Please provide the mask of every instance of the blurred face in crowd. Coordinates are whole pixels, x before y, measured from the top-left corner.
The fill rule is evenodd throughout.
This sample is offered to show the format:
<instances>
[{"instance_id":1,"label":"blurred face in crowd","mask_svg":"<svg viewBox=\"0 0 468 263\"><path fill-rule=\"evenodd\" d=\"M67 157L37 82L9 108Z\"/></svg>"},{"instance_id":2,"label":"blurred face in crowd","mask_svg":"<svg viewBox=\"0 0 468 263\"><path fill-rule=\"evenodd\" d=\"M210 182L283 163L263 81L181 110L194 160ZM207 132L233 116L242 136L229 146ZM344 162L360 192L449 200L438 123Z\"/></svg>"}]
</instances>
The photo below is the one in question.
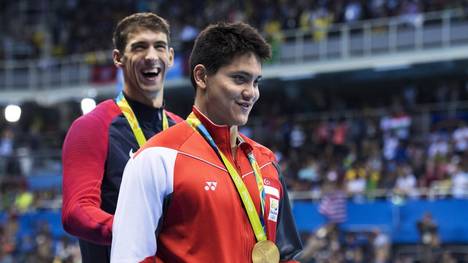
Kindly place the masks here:
<instances>
[{"instance_id":1,"label":"blurred face in crowd","mask_svg":"<svg viewBox=\"0 0 468 263\"><path fill-rule=\"evenodd\" d=\"M123 70L125 82L124 92L131 98L146 104L159 107L162 106L164 81L168 69L173 65L174 55L174 50L168 46L168 38L165 33L152 31L148 29L140 29L128 34L125 48L123 54L116 49L113 52L114 62L117 67L121 67Z\"/></svg>"},{"instance_id":2,"label":"blurred face in crowd","mask_svg":"<svg viewBox=\"0 0 468 263\"><path fill-rule=\"evenodd\" d=\"M237 126L243 125L247 122L250 111L260 95L258 85L261 78L261 61L251 52L245 54L234 56L233 60L228 64L219 68L216 73L207 75L204 66L200 64L194 68L194 73L197 84L197 94L195 104L200 111L207 115L210 120L216 124L221 125Z\"/></svg>"}]
</instances>

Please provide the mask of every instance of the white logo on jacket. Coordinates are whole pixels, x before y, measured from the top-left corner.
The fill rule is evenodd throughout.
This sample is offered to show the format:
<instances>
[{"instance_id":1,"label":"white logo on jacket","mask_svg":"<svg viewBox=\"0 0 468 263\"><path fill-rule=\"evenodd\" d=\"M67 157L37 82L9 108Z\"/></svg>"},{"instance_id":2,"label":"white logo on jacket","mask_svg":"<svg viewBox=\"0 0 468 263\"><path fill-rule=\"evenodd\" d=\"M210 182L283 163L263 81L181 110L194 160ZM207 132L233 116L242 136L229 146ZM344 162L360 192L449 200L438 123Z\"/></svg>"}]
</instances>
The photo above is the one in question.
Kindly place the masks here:
<instances>
[{"instance_id":1,"label":"white logo on jacket","mask_svg":"<svg viewBox=\"0 0 468 263\"><path fill-rule=\"evenodd\" d=\"M209 190L213 191L216 190L217 184L217 182L215 181L207 181L205 187L204 186L205 191L209 191Z\"/></svg>"}]
</instances>

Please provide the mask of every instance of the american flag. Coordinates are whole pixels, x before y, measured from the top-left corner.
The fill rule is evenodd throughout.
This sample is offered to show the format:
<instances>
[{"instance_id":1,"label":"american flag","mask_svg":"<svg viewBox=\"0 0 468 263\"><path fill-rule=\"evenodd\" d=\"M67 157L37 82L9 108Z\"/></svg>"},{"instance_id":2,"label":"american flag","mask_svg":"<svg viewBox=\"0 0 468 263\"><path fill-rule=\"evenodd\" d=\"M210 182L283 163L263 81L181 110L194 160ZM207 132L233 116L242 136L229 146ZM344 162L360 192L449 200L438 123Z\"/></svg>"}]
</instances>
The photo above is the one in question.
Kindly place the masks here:
<instances>
[{"instance_id":1,"label":"american flag","mask_svg":"<svg viewBox=\"0 0 468 263\"><path fill-rule=\"evenodd\" d=\"M342 223L346 221L347 217L346 199L346 195L343 191L339 190L335 190L325 194L320 202L319 207L319 213L325 216L330 223Z\"/></svg>"}]
</instances>

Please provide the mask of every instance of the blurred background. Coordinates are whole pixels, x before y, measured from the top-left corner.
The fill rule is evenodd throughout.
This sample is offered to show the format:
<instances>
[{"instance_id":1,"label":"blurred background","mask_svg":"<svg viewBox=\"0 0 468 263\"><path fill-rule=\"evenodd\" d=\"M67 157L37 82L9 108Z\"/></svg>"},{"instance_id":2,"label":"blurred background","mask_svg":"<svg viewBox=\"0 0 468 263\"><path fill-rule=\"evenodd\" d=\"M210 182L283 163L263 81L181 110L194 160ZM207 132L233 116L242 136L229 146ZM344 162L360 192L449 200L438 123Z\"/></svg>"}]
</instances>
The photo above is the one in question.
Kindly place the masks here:
<instances>
[{"instance_id":1,"label":"blurred background","mask_svg":"<svg viewBox=\"0 0 468 263\"><path fill-rule=\"evenodd\" d=\"M122 87L120 72L116 71L111 61L112 31L117 21L132 12L153 11L168 19L172 28L172 44L176 52L176 63L169 73L165 94L167 108L184 117L191 111L193 90L187 77L187 59L196 34L209 23L221 20L249 22L261 31L273 47L273 57L264 67L261 95L247 126L241 128L244 133L274 150L289 188L294 214L305 248L300 262L445 262L468 262L468 0L246 0L241 1L123 0L105 1L69 0L0 0L0 263L27 262L80 262L77 240L65 233L60 222L61 196L61 146L66 132L73 120L89 111L99 102L114 97Z\"/></svg>"}]
</instances>

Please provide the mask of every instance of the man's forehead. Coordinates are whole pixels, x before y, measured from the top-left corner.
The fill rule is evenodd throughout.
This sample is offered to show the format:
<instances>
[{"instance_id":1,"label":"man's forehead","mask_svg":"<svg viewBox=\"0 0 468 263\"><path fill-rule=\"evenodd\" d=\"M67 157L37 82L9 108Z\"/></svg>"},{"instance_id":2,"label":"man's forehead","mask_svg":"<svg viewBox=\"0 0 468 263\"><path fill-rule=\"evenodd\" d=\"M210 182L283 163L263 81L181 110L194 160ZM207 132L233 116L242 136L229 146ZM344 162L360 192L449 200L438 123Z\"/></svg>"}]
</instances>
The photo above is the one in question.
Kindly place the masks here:
<instances>
[{"instance_id":1,"label":"man's forehead","mask_svg":"<svg viewBox=\"0 0 468 263\"><path fill-rule=\"evenodd\" d=\"M146 28L137 28L128 34L127 39L127 43L144 40L149 41L163 41L167 43L168 42L168 38L166 33L158 30L153 30Z\"/></svg>"},{"instance_id":2,"label":"man's forehead","mask_svg":"<svg viewBox=\"0 0 468 263\"><path fill-rule=\"evenodd\" d=\"M260 60L255 54L251 53L248 53L244 54L240 54L233 57L230 63L223 67L228 71L231 72L241 73L244 74L248 74L254 77L261 75L262 70L262 66Z\"/></svg>"}]
</instances>

